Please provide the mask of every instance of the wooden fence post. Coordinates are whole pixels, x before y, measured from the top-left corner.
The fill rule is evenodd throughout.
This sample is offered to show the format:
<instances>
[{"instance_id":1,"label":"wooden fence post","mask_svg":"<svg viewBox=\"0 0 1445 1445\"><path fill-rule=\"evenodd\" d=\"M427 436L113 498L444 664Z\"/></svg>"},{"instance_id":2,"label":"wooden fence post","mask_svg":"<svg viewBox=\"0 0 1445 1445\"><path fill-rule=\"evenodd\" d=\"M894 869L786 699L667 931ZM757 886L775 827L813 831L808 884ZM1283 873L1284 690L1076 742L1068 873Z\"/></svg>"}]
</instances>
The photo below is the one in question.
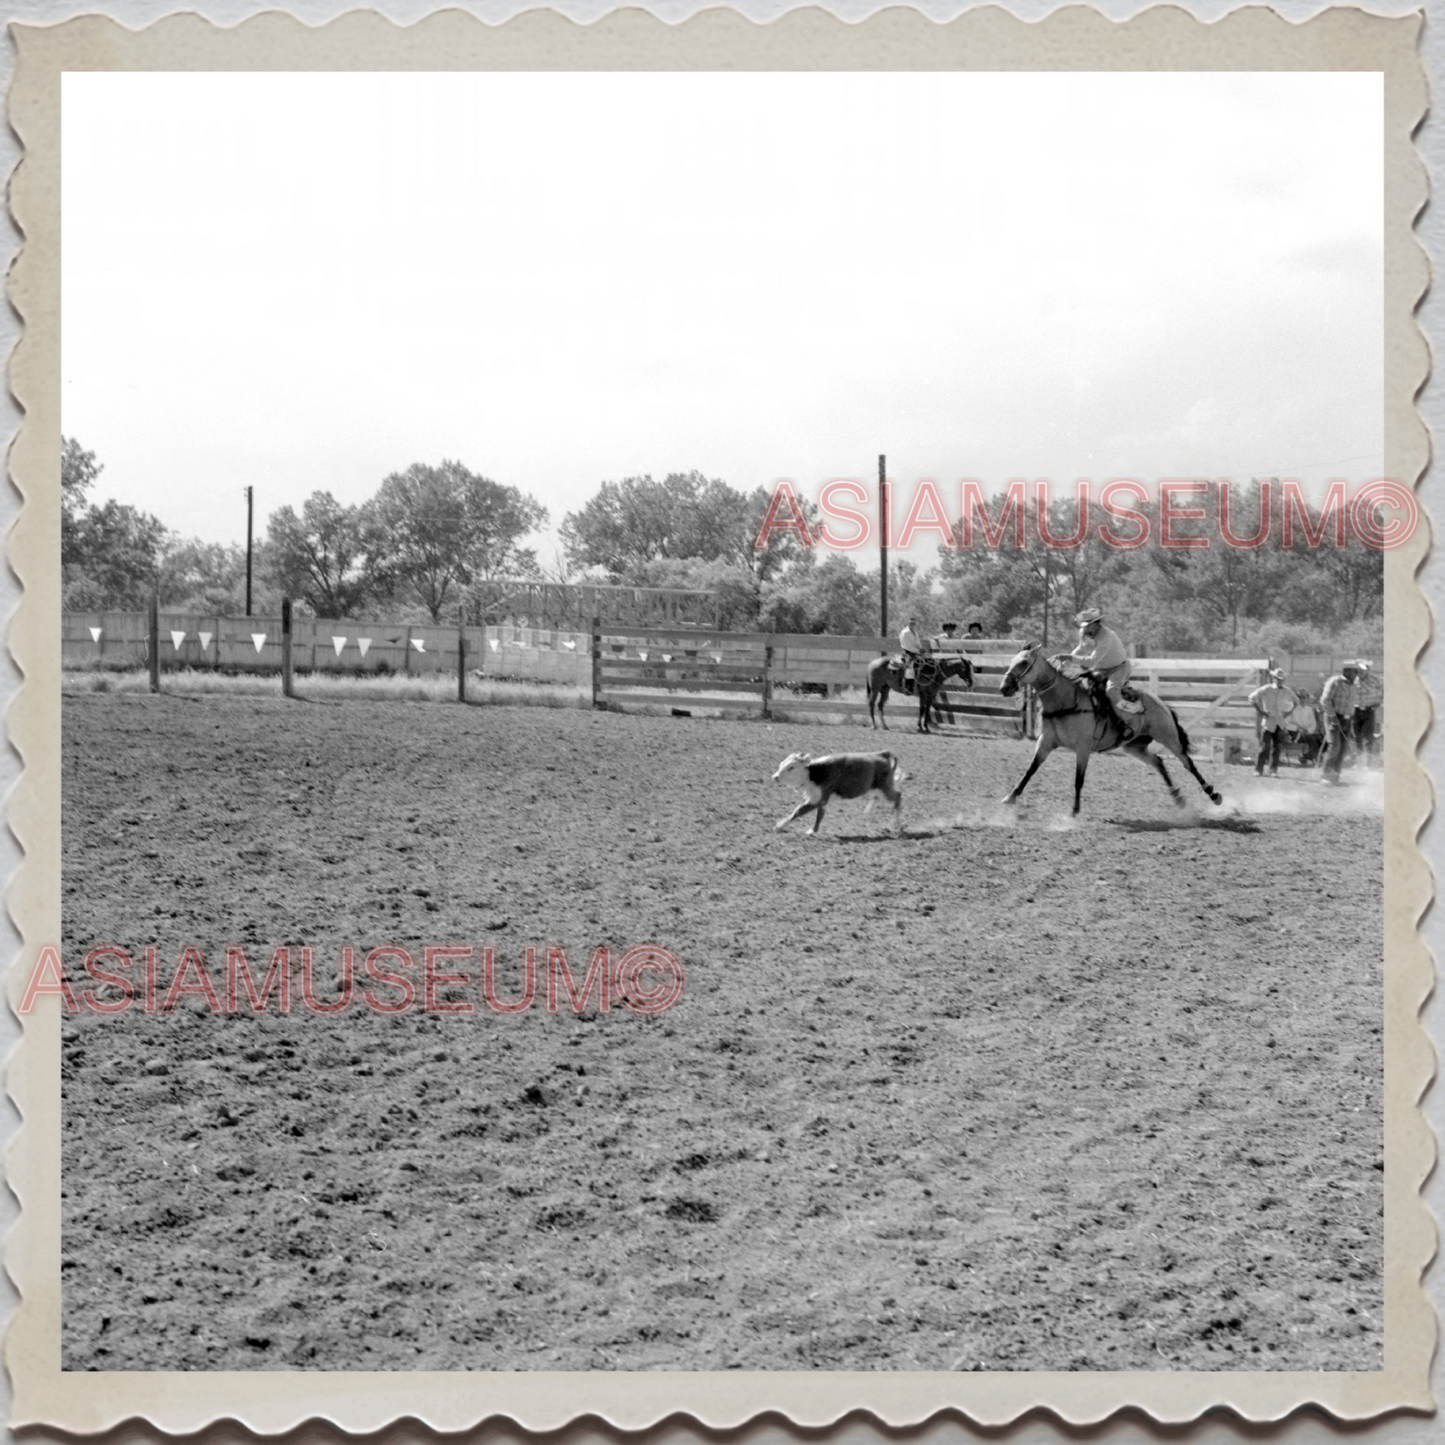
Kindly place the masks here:
<instances>
[{"instance_id":1,"label":"wooden fence post","mask_svg":"<svg viewBox=\"0 0 1445 1445\"><path fill-rule=\"evenodd\" d=\"M159 669L160 660L159 645L159 602L158 593L152 592L149 601L148 626L149 688L151 693L160 693Z\"/></svg>"},{"instance_id":2,"label":"wooden fence post","mask_svg":"<svg viewBox=\"0 0 1445 1445\"><path fill-rule=\"evenodd\" d=\"M765 648L762 701L762 717L769 720L771 716L772 684L771 676L774 656L774 647L768 643Z\"/></svg>"},{"instance_id":3,"label":"wooden fence post","mask_svg":"<svg viewBox=\"0 0 1445 1445\"><path fill-rule=\"evenodd\" d=\"M594 616L591 622L592 689L592 705L594 709L600 706L601 676L601 634L600 617Z\"/></svg>"},{"instance_id":4,"label":"wooden fence post","mask_svg":"<svg viewBox=\"0 0 1445 1445\"><path fill-rule=\"evenodd\" d=\"M292 646L292 605L290 597L282 597L282 673L283 695L288 698L293 697Z\"/></svg>"},{"instance_id":5,"label":"wooden fence post","mask_svg":"<svg viewBox=\"0 0 1445 1445\"><path fill-rule=\"evenodd\" d=\"M465 623L463 618L458 625L458 702L466 703L466 646Z\"/></svg>"}]
</instances>

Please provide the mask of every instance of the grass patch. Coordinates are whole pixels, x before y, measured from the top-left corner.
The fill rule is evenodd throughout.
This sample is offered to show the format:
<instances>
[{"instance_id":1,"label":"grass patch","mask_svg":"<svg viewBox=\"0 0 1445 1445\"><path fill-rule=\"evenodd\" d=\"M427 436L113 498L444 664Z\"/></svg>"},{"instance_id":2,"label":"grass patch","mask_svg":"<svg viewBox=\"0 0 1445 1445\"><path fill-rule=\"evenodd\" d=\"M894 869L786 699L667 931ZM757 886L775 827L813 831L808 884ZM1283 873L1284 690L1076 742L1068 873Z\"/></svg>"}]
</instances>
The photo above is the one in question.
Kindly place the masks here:
<instances>
[{"instance_id":1,"label":"grass patch","mask_svg":"<svg viewBox=\"0 0 1445 1445\"><path fill-rule=\"evenodd\" d=\"M319 701L376 700L384 701L455 702L458 689L454 673L415 675L396 674L359 676L312 673L294 677L294 691L297 698ZM512 705L553 707L590 707L591 689L576 685L491 678L473 673L467 679L467 702L476 705ZM161 673L161 692L189 696L254 697L281 698L282 691L279 674L228 674L205 670L180 669ZM145 694L150 689L147 672L79 671L62 674L62 694L127 693Z\"/></svg>"}]
</instances>

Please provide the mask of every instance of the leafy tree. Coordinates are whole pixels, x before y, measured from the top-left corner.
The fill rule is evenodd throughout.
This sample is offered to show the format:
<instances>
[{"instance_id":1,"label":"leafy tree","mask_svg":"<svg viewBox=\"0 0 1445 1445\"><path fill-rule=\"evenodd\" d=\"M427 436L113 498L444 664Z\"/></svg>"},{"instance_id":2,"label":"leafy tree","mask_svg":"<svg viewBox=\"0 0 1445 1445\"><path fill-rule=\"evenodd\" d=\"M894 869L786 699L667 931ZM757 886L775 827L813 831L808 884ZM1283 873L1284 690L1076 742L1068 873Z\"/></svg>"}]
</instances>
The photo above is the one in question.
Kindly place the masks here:
<instances>
[{"instance_id":1,"label":"leafy tree","mask_svg":"<svg viewBox=\"0 0 1445 1445\"><path fill-rule=\"evenodd\" d=\"M394 583L416 596L437 622L452 593L472 582L504 575L540 576L534 550L520 548L520 540L546 523L547 510L519 490L473 474L458 462L444 461L436 467L418 463L386 478L375 499L375 518L385 536Z\"/></svg>"},{"instance_id":2,"label":"leafy tree","mask_svg":"<svg viewBox=\"0 0 1445 1445\"><path fill-rule=\"evenodd\" d=\"M301 598L317 617L348 618L387 588L386 540L370 506L341 506L328 491L316 491L304 502L300 516L288 505L270 514L262 557L265 574L284 595Z\"/></svg>"},{"instance_id":3,"label":"leafy tree","mask_svg":"<svg viewBox=\"0 0 1445 1445\"><path fill-rule=\"evenodd\" d=\"M62 509L61 526L61 559L63 567L79 563L79 530L87 502L87 495L102 470L93 453L83 449L78 441L72 438L63 438L61 460Z\"/></svg>"},{"instance_id":4,"label":"leafy tree","mask_svg":"<svg viewBox=\"0 0 1445 1445\"><path fill-rule=\"evenodd\" d=\"M159 567L159 587L162 604L181 610L198 611L223 615L238 615L244 610L245 590L245 548L238 544L205 543L196 539L173 538L166 547Z\"/></svg>"},{"instance_id":5,"label":"leafy tree","mask_svg":"<svg viewBox=\"0 0 1445 1445\"><path fill-rule=\"evenodd\" d=\"M693 472L669 474L661 483L648 476L624 478L621 482L603 481L598 492L579 512L567 514L558 531L570 563L580 567L600 567L620 579L630 566L663 558L742 559L749 549L748 522L752 510L748 498L722 481Z\"/></svg>"},{"instance_id":6,"label":"leafy tree","mask_svg":"<svg viewBox=\"0 0 1445 1445\"><path fill-rule=\"evenodd\" d=\"M848 635L873 635L878 625L877 580L861 573L847 554L832 552L819 561L789 593L800 607L807 625L797 631Z\"/></svg>"},{"instance_id":7,"label":"leafy tree","mask_svg":"<svg viewBox=\"0 0 1445 1445\"><path fill-rule=\"evenodd\" d=\"M778 581L784 574L790 574L812 567L817 555L792 528L771 530L766 546L759 548L757 544L758 535L773 499L773 491L760 485L742 501L740 536L729 544L738 561L752 578L759 593L765 584ZM820 520L816 506L800 495L797 500L812 535L816 535Z\"/></svg>"},{"instance_id":8,"label":"leafy tree","mask_svg":"<svg viewBox=\"0 0 1445 1445\"><path fill-rule=\"evenodd\" d=\"M92 507L79 519L72 542L73 564L66 569L65 606L90 610L108 609L139 610L147 606L150 595L158 589L161 558L170 534L157 518L111 499L99 507Z\"/></svg>"}]
</instances>

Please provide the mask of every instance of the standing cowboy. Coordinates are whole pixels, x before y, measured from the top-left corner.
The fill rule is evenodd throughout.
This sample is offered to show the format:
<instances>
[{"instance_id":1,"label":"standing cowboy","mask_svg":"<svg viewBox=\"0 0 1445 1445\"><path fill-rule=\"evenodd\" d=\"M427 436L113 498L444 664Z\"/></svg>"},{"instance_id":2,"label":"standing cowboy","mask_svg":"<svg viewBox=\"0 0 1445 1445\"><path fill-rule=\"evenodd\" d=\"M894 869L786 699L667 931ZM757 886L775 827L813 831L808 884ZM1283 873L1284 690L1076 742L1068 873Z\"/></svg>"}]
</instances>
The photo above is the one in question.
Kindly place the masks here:
<instances>
[{"instance_id":1,"label":"standing cowboy","mask_svg":"<svg viewBox=\"0 0 1445 1445\"><path fill-rule=\"evenodd\" d=\"M1369 661L1361 660L1356 663L1359 673L1355 688L1354 710L1352 723L1353 740L1362 761L1368 759L1372 765L1377 751L1376 726L1379 709L1383 702L1383 688L1379 679L1373 672Z\"/></svg>"},{"instance_id":2,"label":"standing cowboy","mask_svg":"<svg viewBox=\"0 0 1445 1445\"><path fill-rule=\"evenodd\" d=\"M1347 741L1352 737L1355 705L1355 684L1360 674L1358 662L1351 661L1343 664L1340 673L1331 676L1324 685L1320 701L1326 740L1323 768L1325 780L1335 786L1341 783L1340 773Z\"/></svg>"},{"instance_id":3,"label":"standing cowboy","mask_svg":"<svg viewBox=\"0 0 1445 1445\"><path fill-rule=\"evenodd\" d=\"M1121 712L1122 690L1130 675L1131 667L1123 642L1113 630L1104 626L1100 608L1087 608L1076 615L1075 621L1079 628L1079 643L1070 654L1089 673L1102 683L1104 692L1116 720L1124 732L1126 741L1134 735L1134 728Z\"/></svg>"},{"instance_id":4,"label":"standing cowboy","mask_svg":"<svg viewBox=\"0 0 1445 1445\"><path fill-rule=\"evenodd\" d=\"M1249 694L1248 700L1257 712L1260 732L1260 740L1255 772L1257 776L1262 776L1267 758L1271 777L1277 777L1280 747L1284 736L1285 720L1298 704L1298 697L1292 690L1284 686L1285 674L1282 669L1271 669L1268 673L1269 681Z\"/></svg>"}]
</instances>

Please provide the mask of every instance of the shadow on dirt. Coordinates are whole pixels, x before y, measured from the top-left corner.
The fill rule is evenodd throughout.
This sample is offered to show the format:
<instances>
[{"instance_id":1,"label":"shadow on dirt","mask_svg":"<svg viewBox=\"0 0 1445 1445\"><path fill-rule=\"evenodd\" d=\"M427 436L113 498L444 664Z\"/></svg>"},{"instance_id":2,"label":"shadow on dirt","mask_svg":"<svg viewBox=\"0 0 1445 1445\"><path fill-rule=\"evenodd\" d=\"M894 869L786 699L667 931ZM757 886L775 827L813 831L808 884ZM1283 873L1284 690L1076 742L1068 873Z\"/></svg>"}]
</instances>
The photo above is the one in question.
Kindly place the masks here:
<instances>
[{"instance_id":1,"label":"shadow on dirt","mask_svg":"<svg viewBox=\"0 0 1445 1445\"><path fill-rule=\"evenodd\" d=\"M1163 832L1198 829L1225 831L1241 834L1256 834L1262 831L1257 823L1246 817L1203 817L1195 815L1174 820L1162 819L1118 819L1110 820L1114 825L1132 833Z\"/></svg>"}]
</instances>

